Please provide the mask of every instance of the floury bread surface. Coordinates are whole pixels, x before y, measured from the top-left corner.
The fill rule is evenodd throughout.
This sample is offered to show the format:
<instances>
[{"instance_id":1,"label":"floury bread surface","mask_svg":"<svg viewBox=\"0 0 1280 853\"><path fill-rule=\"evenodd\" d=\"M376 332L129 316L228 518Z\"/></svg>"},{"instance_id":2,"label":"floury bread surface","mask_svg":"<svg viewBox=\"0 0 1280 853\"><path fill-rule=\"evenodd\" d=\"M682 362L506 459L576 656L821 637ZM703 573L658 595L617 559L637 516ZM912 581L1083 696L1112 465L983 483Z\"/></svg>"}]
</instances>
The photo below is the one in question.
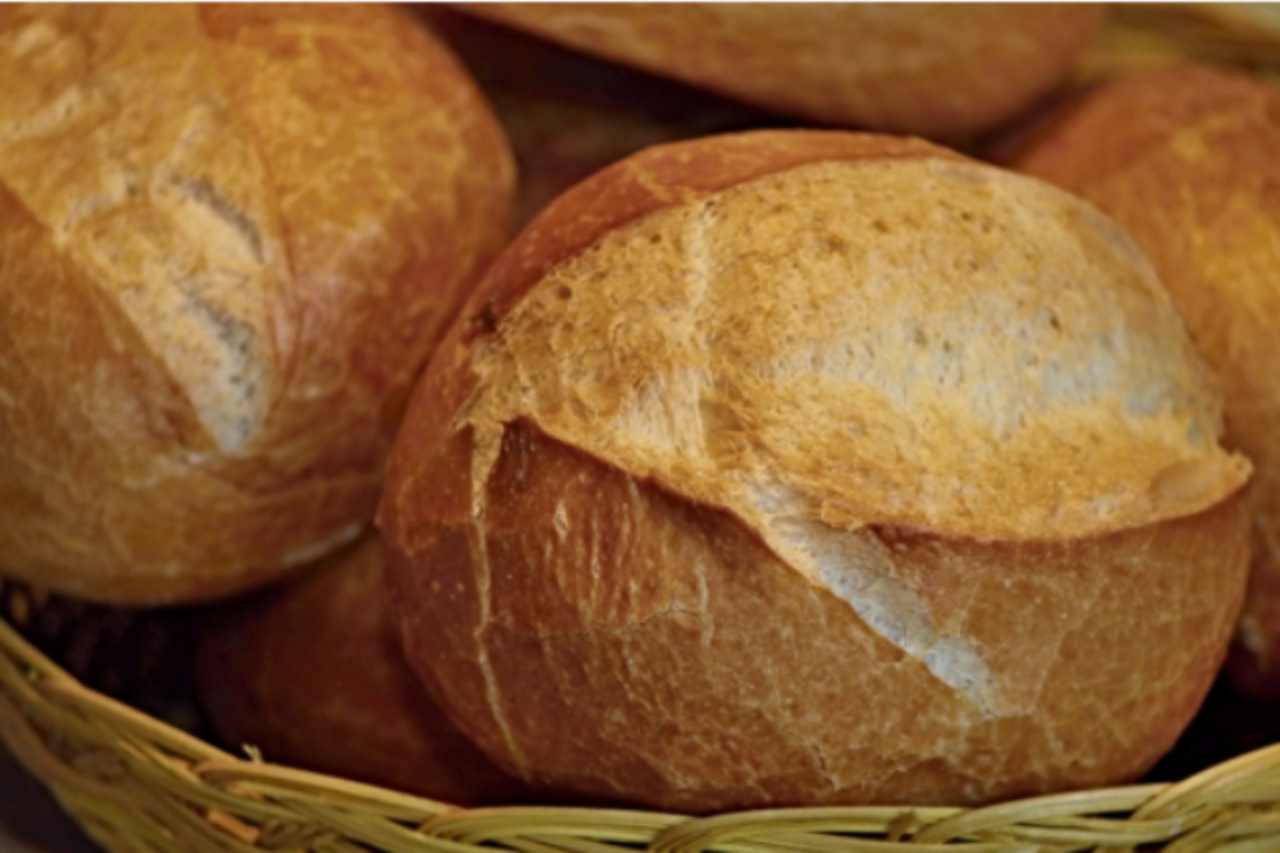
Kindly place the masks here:
<instances>
[{"instance_id":1,"label":"floury bread surface","mask_svg":"<svg viewBox=\"0 0 1280 853\"><path fill-rule=\"evenodd\" d=\"M531 781L669 808L707 810L775 804L894 801L973 801L1130 779L1153 763L1192 715L1220 663L1243 592L1248 521L1237 495L1250 466L1219 448L1221 398L1149 265L1119 228L1087 205L1047 185L966 160L923 142L841 133L759 131L649 149L587 180L554 202L500 257L421 381L393 454L380 519L391 547L390 574L409 660L457 723L503 766Z\"/></svg>"},{"instance_id":2,"label":"floury bread surface","mask_svg":"<svg viewBox=\"0 0 1280 853\"><path fill-rule=\"evenodd\" d=\"M157 603L207 598L258 584L354 538L373 516L387 451L414 378L460 303L464 284L503 241L515 179L508 146L479 92L450 53L412 19L384 7L116 6L73 8L8 6L0 13L0 261L0 570L73 595L116 602Z\"/></svg>"},{"instance_id":3,"label":"floury bread surface","mask_svg":"<svg viewBox=\"0 0 1280 853\"><path fill-rule=\"evenodd\" d=\"M1226 393L1226 443L1249 455L1257 468L1251 493L1255 506L1254 567L1241 625L1240 683L1251 689L1280 695L1280 343L1275 332L1280 305L1280 89L1248 77L1201 67L1187 67L1137 75L1108 84L1061 108L1015 145L1014 165L1087 198L1121 223L1150 256L1204 355L1222 376ZM1248 655L1260 673L1244 674Z\"/></svg>"},{"instance_id":4,"label":"floury bread surface","mask_svg":"<svg viewBox=\"0 0 1280 853\"><path fill-rule=\"evenodd\" d=\"M1005 121L1053 88L1095 31L1101 10L1090 6L969 4L498 4L466 4L460 8L589 53L628 64L786 114L821 123L950 138L969 136Z\"/></svg>"}]
</instances>

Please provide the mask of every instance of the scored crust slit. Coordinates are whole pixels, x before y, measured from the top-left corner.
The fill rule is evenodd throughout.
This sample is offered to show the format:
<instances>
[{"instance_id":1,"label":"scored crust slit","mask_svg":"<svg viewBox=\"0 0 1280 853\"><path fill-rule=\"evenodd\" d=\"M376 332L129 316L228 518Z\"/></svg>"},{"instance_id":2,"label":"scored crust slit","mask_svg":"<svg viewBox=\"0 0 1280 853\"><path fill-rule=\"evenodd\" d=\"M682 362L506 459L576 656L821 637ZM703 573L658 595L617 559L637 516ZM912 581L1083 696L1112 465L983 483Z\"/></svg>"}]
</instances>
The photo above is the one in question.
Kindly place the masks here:
<instances>
[{"instance_id":1,"label":"scored crust slit","mask_svg":"<svg viewBox=\"0 0 1280 853\"><path fill-rule=\"evenodd\" d=\"M693 811L800 803L976 801L1134 779L1168 747L1205 696L1243 596L1248 523L1239 494L1250 464L1220 447L1222 397L1150 266L1124 233L1090 206L1045 184L979 164L923 142L834 132L782 131L737 134L647 149L570 189L537 218L495 263L420 383L394 450L380 515L407 658L450 715L498 764L534 783Z\"/></svg>"},{"instance_id":2,"label":"scored crust slit","mask_svg":"<svg viewBox=\"0 0 1280 853\"><path fill-rule=\"evenodd\" d=\"M111 603L156 604L204 600L261 585L357 537L373 516L389 446L413 381L463 300L465 288L505 241L514 183L513 159L497 122L462 66L420 22L391 8L192 6L60 8L14 5L0 13L0 299L0 566L21 579L68 594Z\"/></svg>"}]
</instances>

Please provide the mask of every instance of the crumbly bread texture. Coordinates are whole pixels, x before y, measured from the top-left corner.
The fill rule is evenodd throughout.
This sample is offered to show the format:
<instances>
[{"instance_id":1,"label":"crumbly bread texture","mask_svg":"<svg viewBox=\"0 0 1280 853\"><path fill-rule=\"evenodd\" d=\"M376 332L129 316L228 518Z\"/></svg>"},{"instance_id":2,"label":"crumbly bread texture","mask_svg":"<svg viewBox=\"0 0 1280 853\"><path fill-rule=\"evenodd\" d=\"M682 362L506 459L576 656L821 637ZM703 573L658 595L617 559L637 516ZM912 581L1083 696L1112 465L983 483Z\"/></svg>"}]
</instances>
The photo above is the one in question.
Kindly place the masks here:
<instances>
[{"instance_id":1,"label":"crumbly bread texture","mask_svg":"<svg viewBox=\"0 0 1280 853\"><path fill-rule=\"evenodd\" d=\"M1218 446L1221 398L1158 280L1130 239L1090 206L1046 184L979 164L922 142L848 133L754 132L648 149L584 182L550 205L498 259L420 383L395 449L380 513L408 658L457 723L503 766L531 781L663 807L696 810L822 802L972 801L1131 779L1156 760L1192 715L1219 665L1243 592L1248 526L1238 492L1250 466Z\"/></svg>"},{"instance_id":2,"label":"crumbly bread texture","mask_svg":"<svg viewBox=\"0 0 1280 853\"><path fill-rule=\"evenodd\" d=\"M387 607L382 546L376 534L322 561L306 576L286 586L217 608L203 620L197 665L201 700L220 735L229 744L257 746L266 760L312 769L465 805L510 802L527 795L522 786L493 766L445 717L405 664L399 638Z\"/></svg>"},{"instance_id":3,"label":"crumbly bread texture","mask_svg":"<svg viewBox=\"0 0 1280 853\"><path fill-rule=\"evenodd\" d=\"M9 6L0 14L0 287L0 569L65 593L112 602L158 603L199 599L249 588L355 538L372 516L390 441L417 373L460 304L465 284L504 241L515 177L508 145L480 93L447 49L410 17L386 8L201 6L59 8Z\"/></svg>"},{"instance_id":4,"label":"crumbly bread texture","mask_svg":"<svg viewBox=\"0 0 1280 853\"><path fill-rule=\"evenodd\" d=\"M1100 87L1053 114L1019 143L1011 160L1019 169L1051 181L1093 202L1122 224L1151 258L1205 357L1224 379L1226 443L1247 454L1254 461L1255 544L1254 569L1240 632L1241 644L1280 692L1280 346L1275 327L1280 308L1280 90L1241 75L1200 67L1186 67L1137 75Z\"/></svg>"},{"instance_id":5,"label":"crumbly bread texture","mask_svg":"<svg viewBox=\"0 0 1280 853\"><path fill-rule=\"evenodd\" d=\"M1098 7L1053 5L1007 6L972 4L903 5L849 4L704 4L497 4L463 5L465 11L505 23L571 47L703 87L782 113L818 122L947 138L967 137L1006 120L1050 90L1061 79L1095 31L1100 15Z\"/></svg>"}]
</instances>

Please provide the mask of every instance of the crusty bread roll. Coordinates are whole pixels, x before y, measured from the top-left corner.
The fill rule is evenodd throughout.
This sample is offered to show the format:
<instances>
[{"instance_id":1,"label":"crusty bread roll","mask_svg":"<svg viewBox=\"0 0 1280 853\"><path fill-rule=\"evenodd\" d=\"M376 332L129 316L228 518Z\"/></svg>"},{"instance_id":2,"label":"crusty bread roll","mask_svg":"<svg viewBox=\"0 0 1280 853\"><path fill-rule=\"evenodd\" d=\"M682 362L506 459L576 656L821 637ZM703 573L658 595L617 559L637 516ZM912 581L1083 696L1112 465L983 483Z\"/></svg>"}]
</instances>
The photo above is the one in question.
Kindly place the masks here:
<instances>
[{"instance_id":1,"label":"crusty bread roll","mask_svg":"<svg viewBox=\"0 0 1280 853\"><path fill-rule=\"evenodd\" d=\"M917 141L831 132L776 131L724 136L648 149L590 178L553 202L497 260L419 383L394 450L380 513L407 658L457 723L501 765L526 779L668 808L703 810L799 803L975 801L1134 778L1166 749L1195 710L1220 664L1245 586L1247 518L1237 495L1250 466L1219 448L1221 397L1149 264L1115 224L1067 193Z\"/></svg>"},{"instance_id":2,"label":"crusty bread roll","mask_svg":"<svg viewBox=\"0 0 1280 853\"><path fill-rule=\"evenodd\" d=\"M1186 320L1193 338L1226 383L1226 441L1246 453L1256 465L1254 570L1240 633L1243 645L1280 686L1280 343L1275 328L1280 306L1280 89L1244 76L1202 67L1191 66L1130 76L1104 86L1072 102L1024 135L1011 157L1018 168L1054 182L1092 201L1122 224L1149 255Z\"/></svg>"},{"instance_id":3,"label":"crusty bread roll","mask_svg":"<svg viewBox=\"0 0 1280 853\"><path fill-rule=\"evenodd\" d=\"M1100 16L1097 6L1011 6L972 4L537 4L484 3L459 7L581 50L681 80L783 113L819 122L948 138L967 137L1008 119L1055 85L1094 32Z\"/></svg>"},{"instance_id":4,"label":"crusty bread roll","mask_svg":"<svg viewBox=\"0 0 1280 853\"><path fill-rule=\"evenodd\" d=\"M522 786L498 770L451 725L406 667L396 631L385 603L382 548L378 537L372 535L320 562L312 572L289 585L217 608L202 622L198 659L200 698L219 734L231 745L249 744L259 748L266 759L391 787L460 804L513 801L523 796Z\"/></svg>"},{"instance_id":5,"label":"crusty bread roll","mask_svg":"<svg viewBox=\"0 0 1280 853\"><path fill-rule=\"evenodd\" d=\"M67 593L111 602L158 603L209 598L260 583L354 538L373 516L386 453L413 380L459 303L466 282L504 240L514 178L508 145L480 93L447 49L406 15L384 8L234 6L5 7L0 10L0 304L0 570Z\"/></svg>"},{"instance_id":6,"label":"crusty bread roll","mask_svg":"<svg viewBox=\"0 0 1280 853\"><path fill-rule=\"evenodd\" d=\"M488 97L511 142L519 173L513 222L520 228L553 198L596 171L647 146L720 132L777 125L780 120L741 104L683 84L565 49L551 42L437 5L416 7L467 66Z\"/></svg>"}]
</instances>

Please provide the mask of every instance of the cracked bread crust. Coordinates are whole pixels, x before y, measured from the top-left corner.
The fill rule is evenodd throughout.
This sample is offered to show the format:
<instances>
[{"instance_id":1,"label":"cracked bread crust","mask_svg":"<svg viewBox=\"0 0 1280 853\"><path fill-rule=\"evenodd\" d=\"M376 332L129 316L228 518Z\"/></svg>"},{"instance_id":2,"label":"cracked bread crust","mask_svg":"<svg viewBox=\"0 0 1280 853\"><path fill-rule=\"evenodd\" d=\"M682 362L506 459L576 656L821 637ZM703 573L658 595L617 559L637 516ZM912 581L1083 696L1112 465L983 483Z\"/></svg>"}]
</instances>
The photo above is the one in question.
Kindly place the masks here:
<instances>
[{"instance_id":1,"label":"cracked bread crust","mask_svg":"<svg viewBox=\"0 0 1280 853\"><path fill-rule=\"evenodd\" d=\"M152 604L205 599L261 584L354 538L372 517L388 446L413 380L459 305L465 284L504 240L515 175L507 143L477 89L451 54L413 19L387 8L188 6L76 9L12 6L0 11L0 74L11 83L0 97L0 476L0 561L8 572L68 594L116 603Z\"/></svg>"},{"instance_id":2,"label":"cracked bread crust","mask_svg":"<svg viewBox=\"0 0 1280 853\"><path fill-rule=\"evenodd\" d=\"M808 581L769 550L757 533L727 513L690 502L517 423L505 430L502 454L486 487L484 524L475 521L459 477L437 456L434 469L454 500L437 499L411 550L399 548L391 578L409 660L455 721L499 764L537 786L555 786L587 796L692 812L823 803L972 803L1135 780L1168 749L1199 706L1216 673L1240 603L1247 555L1247 517L1238 496L1198 515L1115 534L1060 543L978 543L874 528L863 532L890 552L895 580L916 590L942 633L963 637L986 663L1001 693L998 704L985 707L859 618L841 597ZM465 458L467 432L450 449Z\"/></svg>"},{"instance_id":3,"label":"cracked bread crust","mask_svg":"<svg viewBox=\"0 0 1280 853\"><path fill-rule=\"evenodd\" d=\"M1280 92L1265 82L1204 67L1188 66L1130 76L1078 97L1032 131L1010 158L1017 168L1085 197L1120 222L1151 257L1207 361L1219 372L1226 390L1225 443L1247 454L1253 463L1254 565L1241 628L1241 671L1250 654L1258 671L1238 680L1253 692L1280 692L1280 440L1280 348L1275 341L1275 318L1280 312L1280 250L1280 164L1274 156L1280 142ZM1270 679L1271 689L1258 691Z\"/></svg>"},{"instance_id":4,"label":"cracked bread crust","mask_svg":"<svg viewBox=\"0 0 1280 853\"><path fill-rule=\"evenodd\" d=\"M499 763L532 782L688 811L817 802L971 801L1133 778L1166 748L1195 710L1220 662L1242 593L1247 552L1241 489L1249 464L1218 447L1221 399L1145 260L1111 222L1056 189L967 161L921 142L837 133L760 131L650 149L599 174L555 201L498 260L420 383L395 449L380 513L408 658L454 719ZM965 368L930 372L931 345ZM1158 613L1138 603L1152 590L1170 605ZM1099 714L1126 724L1098 726Z\"/></svg>"}]
</instances>

